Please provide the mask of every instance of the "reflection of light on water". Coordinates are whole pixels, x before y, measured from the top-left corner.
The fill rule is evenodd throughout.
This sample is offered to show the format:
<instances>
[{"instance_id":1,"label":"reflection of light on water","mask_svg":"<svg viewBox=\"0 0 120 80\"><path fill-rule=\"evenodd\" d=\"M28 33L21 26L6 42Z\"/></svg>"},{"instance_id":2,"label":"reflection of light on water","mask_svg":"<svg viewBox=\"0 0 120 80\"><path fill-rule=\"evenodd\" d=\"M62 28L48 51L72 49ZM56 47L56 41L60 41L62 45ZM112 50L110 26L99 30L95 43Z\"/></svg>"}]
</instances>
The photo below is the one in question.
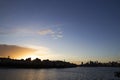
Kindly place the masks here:
<instances>
[{"instance_id":1,"label":"reflection of light on water","mask_svg":"<svg viewBox=\"0 0 120 80\"><path fill-rule=\"evenodd\" d=\"M61 69L63 68L59 69L0 69L0 80L120 80L120 79L114 77L114 72L119 71L119 68L103 67L97 67L99 68L93 67L95 68L91 67L92 68L86 67L80 67L78 68L67 68Z\"/></svg>"}]
</instances>

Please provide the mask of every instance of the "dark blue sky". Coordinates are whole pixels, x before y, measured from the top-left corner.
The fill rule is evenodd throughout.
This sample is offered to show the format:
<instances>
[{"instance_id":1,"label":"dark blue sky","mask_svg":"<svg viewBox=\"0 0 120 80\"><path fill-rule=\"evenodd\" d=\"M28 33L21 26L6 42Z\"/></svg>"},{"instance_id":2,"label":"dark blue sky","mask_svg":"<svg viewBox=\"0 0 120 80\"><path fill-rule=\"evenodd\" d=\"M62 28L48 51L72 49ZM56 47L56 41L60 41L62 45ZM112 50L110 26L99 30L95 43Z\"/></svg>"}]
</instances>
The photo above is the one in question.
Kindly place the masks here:
<instances>
[{"instance_id":1,"label":"dark blue sky","mask_svg":"<svg viewBox=\"0 0 120 80\"><path fill-rule=\"evenodd\" d=\"M120 35L119 37L120 31L120 1L118 0L0 0L0 43L3 44L12 44L24 46L32 45L37 46L43 47L48 49L52 52L47 53L44 57L52 59L65 59L73 61L82 60L90 60L88 59L96 60L96 59L105 61L108 60L118 60L120 57ZM48 57L46 56L51 55Z\"/></svg>"}]
</instances>

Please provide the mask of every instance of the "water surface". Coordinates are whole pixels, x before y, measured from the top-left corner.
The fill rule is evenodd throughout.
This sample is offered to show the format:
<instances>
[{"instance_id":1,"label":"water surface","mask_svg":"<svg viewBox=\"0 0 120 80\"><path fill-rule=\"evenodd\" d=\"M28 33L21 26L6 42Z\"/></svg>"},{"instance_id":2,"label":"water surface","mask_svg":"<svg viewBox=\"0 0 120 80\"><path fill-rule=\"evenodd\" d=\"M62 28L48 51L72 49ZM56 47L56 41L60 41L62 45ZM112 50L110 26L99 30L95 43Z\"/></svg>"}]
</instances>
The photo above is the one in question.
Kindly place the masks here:
<instances>
[{"instance_id":1,"label":"water surface","mask_svg":"<svg viewBox=\"0 0 120 80\"><path fill-rule=\"evenodd\" d=\"M78 68L72 68L56 69L0 69L0 80L120 80L120 78L118 78L114 77L114 72L119 71L120 71L120 68L103 67L102 67L82 67Z\"/></svg>"}]
</instances>

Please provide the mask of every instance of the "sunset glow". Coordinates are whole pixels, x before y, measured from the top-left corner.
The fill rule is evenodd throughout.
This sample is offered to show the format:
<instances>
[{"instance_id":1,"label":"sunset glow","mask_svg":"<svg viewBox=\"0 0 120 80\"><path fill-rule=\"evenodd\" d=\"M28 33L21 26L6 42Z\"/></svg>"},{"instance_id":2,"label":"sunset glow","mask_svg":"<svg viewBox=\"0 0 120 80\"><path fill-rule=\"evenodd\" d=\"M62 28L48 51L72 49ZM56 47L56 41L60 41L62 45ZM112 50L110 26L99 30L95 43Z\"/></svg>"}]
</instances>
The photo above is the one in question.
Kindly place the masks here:
<instances>
[{"instance_id":1,"label":"sunset glow","mask_svg":"<svg viewBox=\"0 0 120 80\"><path fill-rule=\"evenodd\" d=\"M3 57L9 56L12 58L20 58L18 59L25 58L23 59L30 57L33 59L38 58L42 59L59 60L64 60L72 62L76 62L78 63L82 61L95 60L103 61L103 62L112 60L117 62L120 58L120 36L119 38L120 30L120 4L118 0L107 0L92 1L76 0L75 1L69 0L57 0L59 1L53 0L34 0L21 0L23 1L15 0L1 0L0 3L1 5L0 10L0 56Z\"/></svg>"}]
</instances>

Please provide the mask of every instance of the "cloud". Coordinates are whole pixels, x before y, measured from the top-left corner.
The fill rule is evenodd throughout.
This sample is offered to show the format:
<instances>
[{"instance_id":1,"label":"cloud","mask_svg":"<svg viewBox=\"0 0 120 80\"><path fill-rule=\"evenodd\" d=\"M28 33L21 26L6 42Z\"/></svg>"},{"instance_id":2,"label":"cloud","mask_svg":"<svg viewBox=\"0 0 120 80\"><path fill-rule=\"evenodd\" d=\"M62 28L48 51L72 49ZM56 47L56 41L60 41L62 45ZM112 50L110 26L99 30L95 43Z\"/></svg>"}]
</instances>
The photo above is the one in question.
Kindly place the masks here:
<instances>
[{"instance_id":1,"label":"cloud","mask_svg":"<svg viewBox=\"0 0 120 80\"><path fill-rule=\"evenodd\" d=\"M56 29L45 29L38 31L38 34L42 36L44 36L48 35L54 39L58 39L63 37L63 33L60 29L60 28Z\"/></svg>"},{"instance_id":2,"label":"cloud","mask_svg":"<svg viewBox=\"0 0 120 80\"><path fill-rule=\"evenodd\" d=\"M43 55L41 54L44 54L51 52L49 51L51 50L47 47L34 45L25 45L28 46L30 48L35 49L37 51L35 53Z\"/></svg>"},{"instance_id":3,"label":"cloud","mask_svg":"<svg viewBox=\"0 0 120 80\"><path fill-rule=\"evenodd\" d=\"M29 44L28 44L24 46L37 50L31 54L25 56L24 58L32 57L30 58L34 59L36 58L45 59L49 59L50 55L51 57L52 52L53 51L49 48L45 46L35 45L31 44L33 45ZM29 57L26 57L27 56Z\"/></svg>"},{"instance_id":4,"label":"cloud","mask_svg":"<svg viewBox=\"0 0 120 80\"><path fill-rule=\"evenodd\" d=\"M34 31L28 29L22 28L16 28L12 29L14 28L9 29L8 27L8 29L2 28L0 28L0 35L6 35L13 34L11 35L16 34L22 34L20 33L24 34L22 33L26 34L30 34Z\"/></svg>"},{"instance_id":5,"label":"cloud","mask_svg":"<svg viewBox=\"0 0 120 80\"><path fill-rule=\"evenodd\" d=\"M50 35L54 34L54 31L50 29L43 29L45 30L40 30L38 33L41 35Z\"/></svg>"},{"instance_id":6,"label":"cloud","mask_svg":"<svg viewBox=\"0 0 120 80\"><path fill-rule=\"evenodd\" d=\"M11 56L13 58L17 58L22 56L25 55L35 52L36 50L31 48L23 47L15 45L12 45L0 44L0 56L4 57L9 56ZM29 57L29 56L28 55L28 57Z\"/></svg>"},{"instance_id":7,"label":"cloud","mask_svg":"<svg viewBox=\"0 0 120 80\"><path fill-rule=\"evenodd\" d=\"M34 29L30 27L31 28L26 27L28 28L24 27L0 27L0 35L19 35L23 36L28 35L35 35L39 34L41 36L49 36L54 39L59 39L63 37L63 32L62 32L60 27L58 26L54 26L52 27L47 27L43 29L37 28L35 27Z\"/></svg>"},{"instance_id":8,"label":"cloud","mask_svg":"<svg viewBox=\"0 0 120 80\"><path fill-rule=\"evenodd\" d=\"M9 29L1 28L0 26L0 35L4 35L13 33L17 33L13 30L15 29Z\"/></svg>"},{"instance_id":9,"label":"cloud","mask_svg":"<svg viewBox=\"0 0 120 80\"><path fill-rule=\"evenodd\" d=\"M11 25L13 26L9 25L0 25L0 35L8 35L21 34L34 34L36 32L32 29L34 28L28 27L30 28L23 26L25 27L21 26L23 27L19 26Z\"/></svg>"}]
</instances>

